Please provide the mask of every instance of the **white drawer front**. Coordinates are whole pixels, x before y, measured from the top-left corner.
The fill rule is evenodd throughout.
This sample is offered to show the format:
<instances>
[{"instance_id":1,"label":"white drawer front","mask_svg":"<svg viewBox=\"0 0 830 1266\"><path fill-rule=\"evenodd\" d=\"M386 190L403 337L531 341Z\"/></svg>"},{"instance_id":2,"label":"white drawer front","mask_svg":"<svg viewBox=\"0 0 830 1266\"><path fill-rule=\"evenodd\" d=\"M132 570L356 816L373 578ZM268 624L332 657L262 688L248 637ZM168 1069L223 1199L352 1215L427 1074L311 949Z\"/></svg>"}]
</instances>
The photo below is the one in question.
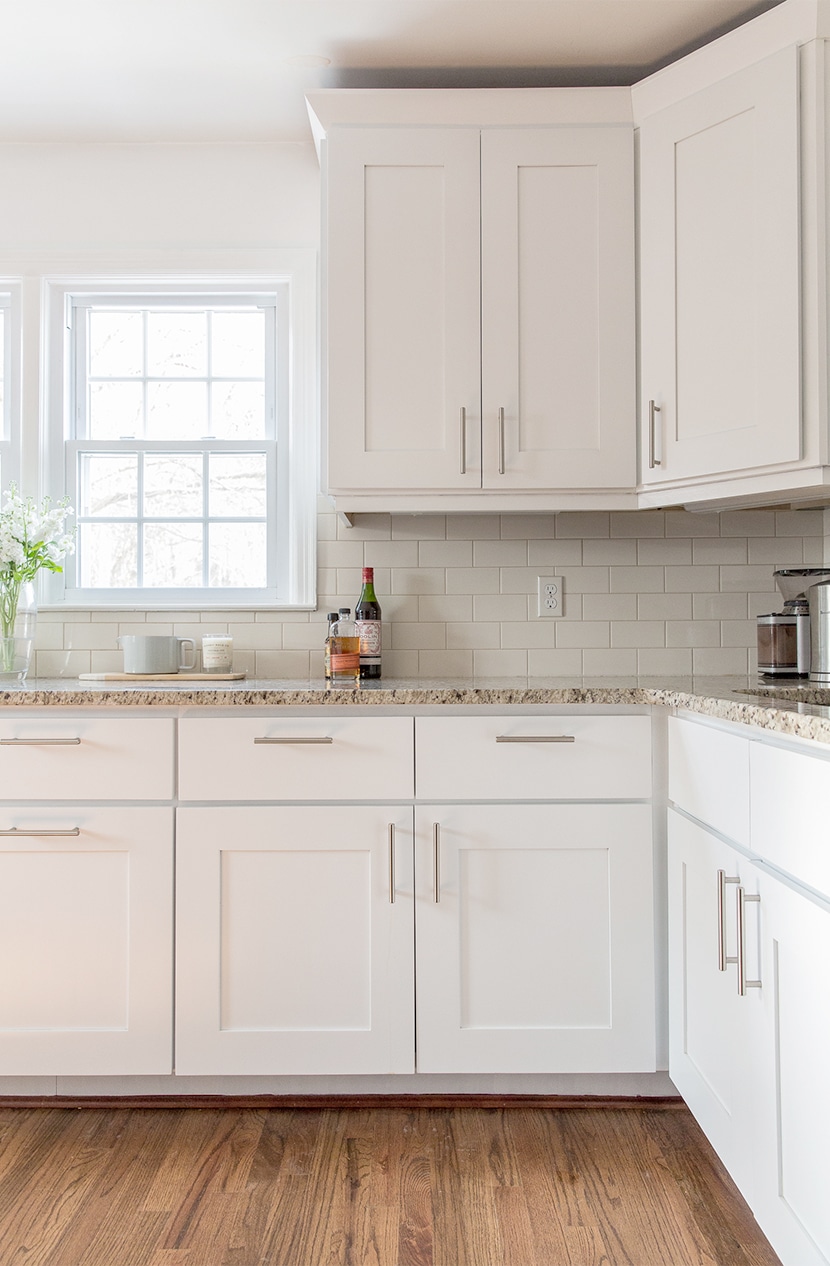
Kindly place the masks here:
<instances>
[{"instance_id":1,"label":"white drawer front","mask_svg":"<svg viewBox=\"0 0 830 1266\"><path fill-rule=\"evenodd\" d=\"M271 717L213 718L183 718L179 725L179 796L186 800L351 800L412 798L413 791L413 722L411 717Z\"/></svg>"},{"instance_id":2,"label":"white drawer front","mask_svg":"<svg viewBox=\"0 0 830 1266\"><path fill-rule=\"evenodd\" d=\"M751 781L751 848L765 860L787 872L830 898L830 761L753 742L750 761Z\"/></svg>"},{"instance_id":3,"label":"white drawer front","mask_svg":"<svg viewBox=\"0 0 830 1266\"><path fill-rule=\"evenodd\" d=\"M416 720L417 768L417 796L442 799L646 799L651 797L651 724L649 716L554 715L541 717L488 715L472 717L429 717Z\"/></svg>"},{"instance_id":4,"label":"white drawer front","mask_svg":"<svg viewBox=\"0 0 830 1266\"><path fill-rule=\"evenodd\" d=\"M668 789L669 799L679 808L743 846L749 846L749 740L703 724L674 717L669 717L669 770Z\"/></svg>"},{"instance_id":5,"label":"white drawer front","mask_svg":"<svg viewBox=\"0 0 830 1266\"><path fill-rule=\"evenodd\" d=\"M174 721L169 718L101 718L78 714L49 717L7 713L0 720L0 799L95 800L168 800L173 796Z\"/></svg>"}]
</instances>

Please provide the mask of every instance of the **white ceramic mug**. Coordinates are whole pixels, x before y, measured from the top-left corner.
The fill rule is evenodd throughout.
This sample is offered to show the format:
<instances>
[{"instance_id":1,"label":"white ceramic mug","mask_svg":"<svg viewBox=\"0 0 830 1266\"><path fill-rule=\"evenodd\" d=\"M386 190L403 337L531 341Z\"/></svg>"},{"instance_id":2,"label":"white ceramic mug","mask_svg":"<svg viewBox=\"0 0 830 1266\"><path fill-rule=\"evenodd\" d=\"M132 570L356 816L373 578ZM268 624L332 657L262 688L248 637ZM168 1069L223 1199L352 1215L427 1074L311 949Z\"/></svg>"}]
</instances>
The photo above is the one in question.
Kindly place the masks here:
<instances>
[{"instance_id":1,"label":"white ceramic mug","mask_svg":"<svg viewBox=\"0 0 830 1266\"><path fill-rule=\"evenodd\" d=\"M195 643L193 639L170 636L124 635L116 639L124 654L124 673L147 674L161 674L176 673L181 669L194 669L196 661ZM185 650L190 647L191 657L188 663Z\"/></svg>"}]
</instances>

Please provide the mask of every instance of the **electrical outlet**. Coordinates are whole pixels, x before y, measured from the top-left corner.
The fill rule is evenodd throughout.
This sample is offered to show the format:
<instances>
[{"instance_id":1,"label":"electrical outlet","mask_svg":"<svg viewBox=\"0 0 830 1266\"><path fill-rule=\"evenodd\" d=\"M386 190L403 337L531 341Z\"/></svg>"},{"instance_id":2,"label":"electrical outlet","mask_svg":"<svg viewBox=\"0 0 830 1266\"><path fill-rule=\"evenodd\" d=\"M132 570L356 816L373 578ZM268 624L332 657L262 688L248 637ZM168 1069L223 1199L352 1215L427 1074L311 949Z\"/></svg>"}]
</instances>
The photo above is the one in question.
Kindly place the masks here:
<instances>
[{"instance_id":1,"label":"electrical outlet","mask_svg":"<svg viewBox=\"0 0 830 1266\"><path fill-rule=\"evenodd\" d=\"M552 618L561 616L563 612L563 592L564 584L562 576L537 576L538 594L538 602L537 615L541 618Z\"/></svg>"}]
</instances>

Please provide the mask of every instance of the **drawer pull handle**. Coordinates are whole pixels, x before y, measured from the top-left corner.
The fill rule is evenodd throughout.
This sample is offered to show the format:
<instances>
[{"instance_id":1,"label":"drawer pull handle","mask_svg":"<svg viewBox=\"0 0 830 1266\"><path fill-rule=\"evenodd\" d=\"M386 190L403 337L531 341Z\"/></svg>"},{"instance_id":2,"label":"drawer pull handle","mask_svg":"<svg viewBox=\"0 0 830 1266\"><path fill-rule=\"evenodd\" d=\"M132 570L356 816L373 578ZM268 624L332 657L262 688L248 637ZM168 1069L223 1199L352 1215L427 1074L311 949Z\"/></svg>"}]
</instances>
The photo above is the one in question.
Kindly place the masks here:
<instances>
[{"instance_id":1,"label":"drawer pull handle","mask_svg":"<svg viewBox=\"0 0 830 1266\"><path fill-rule=\"evenodd\" d=\"M725 870L719 869L717 873L717 917L718 939L718 970L724 972L727 968L727 964L737 963L737 956L726 956L726 912L725 889L727 884L739 884L739 877L727 876Z\"/></svg>"},{"instance_id":2,"label":"drawer pull handle","mask_svg":"<svg viewBox=\"0 0 830 1266\"><path fill-rule=\"evenodd\" d=\"M576 741L573 735L522 736L505 735L496 735L496 743L573 743Z\"/></svg>"},{"instance_id":3,"label":"drawer pull handle","mask_svg":"<svg viewBox=\"0 0 830 1266\"><path fill-rule=\"evenodd\" d=\"M498 473L503 476L505 472L505 410L503 407L498 409L498 428L499 452Z\"/></svg>"},{"instance_id":4,"label":"drawer pull handle","mask_svg":"<svg viewBox=\"0 0 830 1266\"><path fill-rule=\"evenodd\" d=\"M23 829L15 827L13 828L0 830L0 837L76 837L80 835L80 827L68 829Z\"/></svg>"},{"instance_id":5,"label":"drawer pull handle","mask_svg":"<svg viewBox=\"0 0 830 1266\"><path fill-rule=\"evenodd\" d=\"M464 476L467 472L466 428L466 408L461 406L460 413L460 474Z\"/></svg>"},{"instance_id":6,"label":"drawer pull handle","mask_svg":"<svg viewBox=\"0 0 830 1266\"><path fill-rule=\"evenodd\" d=\"M760 903L761 897L757 894L747 894L740 883L737 888L737 981L738 995L744 997L749 988L762 988L761 980L747 980L746 975L746 940L745 907L748 902Z\"/></svg>"},{"instance_id":7,"label":"drawer pull handle","mask_svg":"<svg viewBox=\"0 0 830 1266\"><path fill-rule=\"evenodd\" d=\"M661 459L657 455L658 446L657 443L657 422L656 415L661 412L661 407L653 400L649 400L649 435L648 439L649 455L648 469L654 469L662 464Z\"/></svg>"},{"instance_id":8,"label":"drawer pull handle","mask_svg":"<svg viewBox=\"0 0 830 1266\"><path fill-rule=\"evenodd\" d=\"M434 888L433 897L436 904L440 902L440 823L433 823L433 857L434 879Z\"/></svg>"},{"instance_id":9,"label":"drawer pull handle","mask_svg":"<svg viewBox=\"0 0 830 1266\"><path fill-rule=\"evenodd\" d=\"M80 737L57 737L53 738L4 738L0 739L0 744L5 745L79 745L82 741Z\"/></svg>"},{"instance_id":10,"label":"drawer pull handle","mask_svg":"<svg viewBox=\"0 0 830 1266\"><path fill-rule=\"evenodd\" d=\"M254 744L288 744L293 745L332 744L334 739L330 736L320 736L302 737L297 736L293 737L254 737Z\"/></svg>"},{"instance_id":11,"label":"drawer pull handle","mask_svg":"<svg viewBox=\"0 0 830 1266\"><path fill-rule=\"evenodd\" d=\"M389 899L390 903L394 904L396 899L395 855L395 824L391 822L388 827L389 869Z\"/></svg>"}]
</instances>

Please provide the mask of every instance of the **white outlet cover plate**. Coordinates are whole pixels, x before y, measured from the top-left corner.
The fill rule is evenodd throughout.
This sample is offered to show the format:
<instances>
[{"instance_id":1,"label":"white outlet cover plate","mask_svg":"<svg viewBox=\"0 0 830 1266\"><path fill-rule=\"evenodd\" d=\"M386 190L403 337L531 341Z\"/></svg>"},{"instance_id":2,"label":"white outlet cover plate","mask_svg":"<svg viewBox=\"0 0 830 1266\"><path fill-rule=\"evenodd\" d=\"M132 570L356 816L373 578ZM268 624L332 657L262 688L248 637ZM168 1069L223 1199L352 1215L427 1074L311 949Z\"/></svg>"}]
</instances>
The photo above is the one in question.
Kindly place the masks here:
<instances>
[{"instance_id":1,"label":"white outlet cover plate","mask_svg":"<svg viewBox=\"0 0 830 1266\"><path fill-rule=\"evenodd\" d=\"M539 618L557 618L563 614L563 591L564 587L563 578L559 576L541 575L537 577L537 591L538 599L537 614Z\"/></svg>"}]
</instances>

